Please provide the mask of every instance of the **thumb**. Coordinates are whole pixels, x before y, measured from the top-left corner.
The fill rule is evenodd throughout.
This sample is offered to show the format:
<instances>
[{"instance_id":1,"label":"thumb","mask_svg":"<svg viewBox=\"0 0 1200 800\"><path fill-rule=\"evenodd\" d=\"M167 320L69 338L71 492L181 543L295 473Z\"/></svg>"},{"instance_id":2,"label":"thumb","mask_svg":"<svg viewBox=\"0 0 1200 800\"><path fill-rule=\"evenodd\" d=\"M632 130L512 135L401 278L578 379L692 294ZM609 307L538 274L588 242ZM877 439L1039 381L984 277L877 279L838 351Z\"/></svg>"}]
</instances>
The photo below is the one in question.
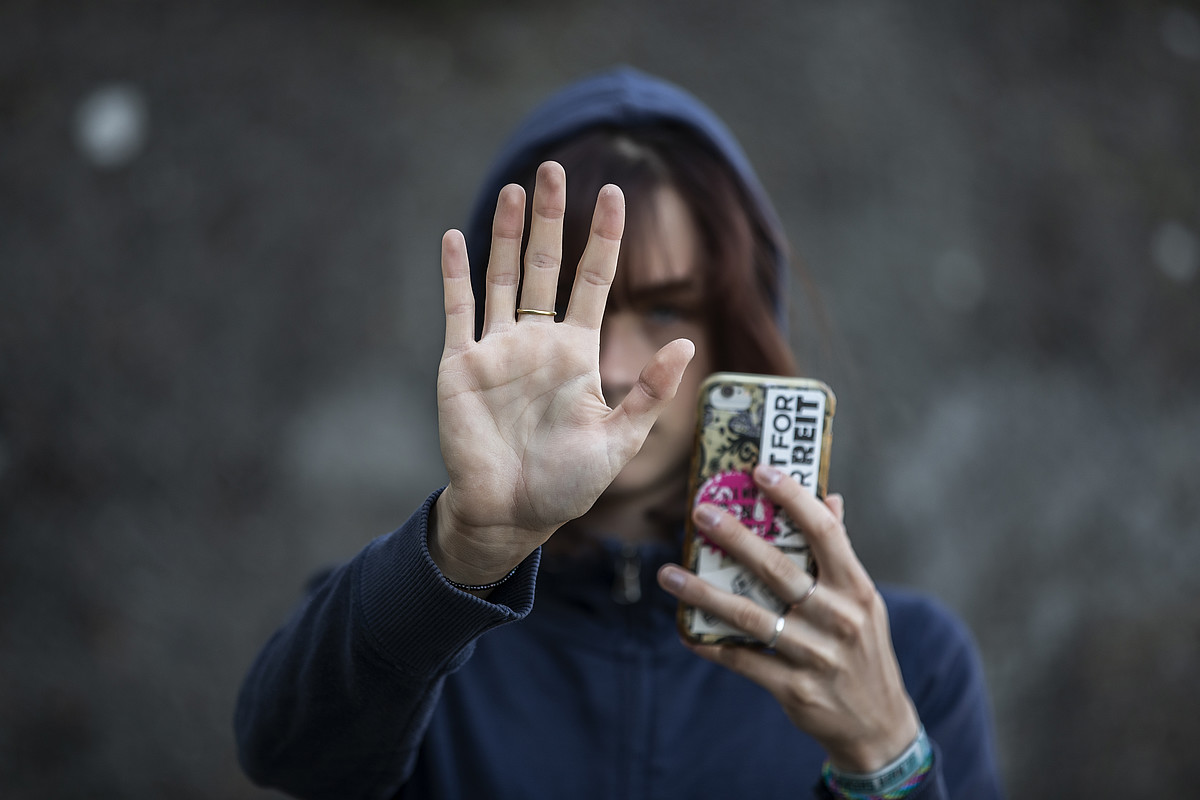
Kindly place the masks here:
<instances>
[{"instance_id":1,"label":"thumb","mask_svg":"<svg viewBox=\"0 0 1200 800\"><path fill-rule=\"evenodd\" d=\"M695 346L689 339L676 339L660 349L643 368L635 384L613 411L607 423L614 428L614 433L624 439L631 447L630 458L639 448L663 409L674 399L686 368L695 354Z\"/></svg>"}]
</instances>

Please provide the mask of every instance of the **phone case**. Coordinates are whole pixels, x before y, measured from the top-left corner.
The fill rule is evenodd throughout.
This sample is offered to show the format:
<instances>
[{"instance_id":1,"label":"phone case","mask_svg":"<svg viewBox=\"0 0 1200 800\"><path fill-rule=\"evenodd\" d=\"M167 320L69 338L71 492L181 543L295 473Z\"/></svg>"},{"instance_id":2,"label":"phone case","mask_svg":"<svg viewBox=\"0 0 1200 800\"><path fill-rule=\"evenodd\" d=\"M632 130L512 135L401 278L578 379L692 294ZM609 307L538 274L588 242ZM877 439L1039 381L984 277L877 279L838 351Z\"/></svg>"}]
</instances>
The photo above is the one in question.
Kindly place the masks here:
<instances>
[{"instance_id":1,"label":"phone case","mask_svg":"<svg viewBox=\"0 0 1200 800\"><path fill-rule=\"evenodd\" d=\"M748 527L787 553L803 570L815 567L803 536L783 511L759 492L752 479L752 469L760 462L777 465L820 498L825 496L836 398L828 386L820 380L719 372L706 379L700 390L696 436L689 482L689 496L694 504L711 502L735 514ZM706 540L694 526L689 515L686 523L683 564L707 581L727 591L747 597L779 614L786 607L756 576ZM690 641L707 644L762 645L758 641L691 606L679 604L677 623L681 634Z\"/></svg>"}]
</instances>

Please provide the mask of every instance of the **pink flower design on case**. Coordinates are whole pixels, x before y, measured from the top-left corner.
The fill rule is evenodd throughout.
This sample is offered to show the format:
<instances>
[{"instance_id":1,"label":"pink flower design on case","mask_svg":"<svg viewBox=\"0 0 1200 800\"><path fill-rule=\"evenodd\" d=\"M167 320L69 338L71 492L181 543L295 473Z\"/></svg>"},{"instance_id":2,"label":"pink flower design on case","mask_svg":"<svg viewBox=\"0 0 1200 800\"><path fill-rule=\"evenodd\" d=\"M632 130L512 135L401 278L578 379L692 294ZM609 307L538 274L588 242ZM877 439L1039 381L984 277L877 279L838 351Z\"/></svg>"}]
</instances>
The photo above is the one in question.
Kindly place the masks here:
<instances>
[{"instance_id":1,"label":"pink flower design on case","mask_svg":"<svg viewBox=\"0 0 1200 800\"><path fill-rule=\"evenodd\" d=\"M733 515L747 527L761 537L769 541L773 540L777 535L774 506L761 493L755 485L749 472L737 471L722 471L708 478L700 487L697 493L697 503L709 503L719 506Z\"/></svg>"}]
</instances>

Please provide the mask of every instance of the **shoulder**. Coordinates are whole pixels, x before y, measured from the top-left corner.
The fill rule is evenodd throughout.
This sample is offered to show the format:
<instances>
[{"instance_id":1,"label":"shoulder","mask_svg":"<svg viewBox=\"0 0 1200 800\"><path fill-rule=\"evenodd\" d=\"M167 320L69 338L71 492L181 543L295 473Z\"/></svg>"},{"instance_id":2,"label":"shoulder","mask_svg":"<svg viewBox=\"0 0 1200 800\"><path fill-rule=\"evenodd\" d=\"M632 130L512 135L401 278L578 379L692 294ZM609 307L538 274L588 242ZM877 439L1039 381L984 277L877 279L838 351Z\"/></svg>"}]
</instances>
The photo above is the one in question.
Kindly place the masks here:
<instances>
[{"instance_id":1,"label":"shoulder","mask_svg":"<svg viewBox=\"0 0 1200 800\"><path fill-rule=\"evenodd\" d=\"M938 600L929 594L906 588L890 585L883 585L878 587L887 607L895 646L922 648L973 644L970 631L962 620Z\"/></svg>"},{"instance_id":2,"label":"shoulder","mask_svg":"<svg viewBox=\"0 0 1200 800\"><path fill-rule=\"evenodd\" d=\"M881 586L880 591L888 610L894 649L907 683L915 697L931 688L930 684L940 684L943 689L956 685L963 688L978 681L981 669L976 643L967 625L953 612L932 596L914 590L891 586Z\"/></svg>"}]
</instances>

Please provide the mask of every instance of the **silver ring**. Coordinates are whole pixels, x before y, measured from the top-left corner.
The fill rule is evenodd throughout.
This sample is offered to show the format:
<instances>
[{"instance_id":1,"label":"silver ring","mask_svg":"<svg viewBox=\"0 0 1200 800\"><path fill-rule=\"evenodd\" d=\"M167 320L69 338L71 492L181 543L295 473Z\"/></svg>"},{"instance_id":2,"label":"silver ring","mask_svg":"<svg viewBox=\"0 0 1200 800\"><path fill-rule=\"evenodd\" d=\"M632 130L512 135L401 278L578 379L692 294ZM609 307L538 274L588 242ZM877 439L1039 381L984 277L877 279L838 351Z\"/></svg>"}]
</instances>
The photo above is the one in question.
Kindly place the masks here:
<instances>
[{"instance_id":1,"label":"silver ring","mask_svg":"<svg viewBox=\"0 0 1200 800\"><path fill-rule=\"evenodd\" d=\"M777 619L775 623L774 633L770 640L764 644L768 648L774 648L777 643L786 624L786 615L781 614Z\"/></svg>"},{"instance_id":2,"label":"silver ring","mask_svg":"<svg viewBox=\"0 0 1200 800\"><path fill-rule=\"evenodd\" d=\"M797 600L792 603L789 607L789 611L799 606L808 600L814 593L817 587L817 577L813 576L810 586L804 594Z\"/></svg>"}]
</instances>

